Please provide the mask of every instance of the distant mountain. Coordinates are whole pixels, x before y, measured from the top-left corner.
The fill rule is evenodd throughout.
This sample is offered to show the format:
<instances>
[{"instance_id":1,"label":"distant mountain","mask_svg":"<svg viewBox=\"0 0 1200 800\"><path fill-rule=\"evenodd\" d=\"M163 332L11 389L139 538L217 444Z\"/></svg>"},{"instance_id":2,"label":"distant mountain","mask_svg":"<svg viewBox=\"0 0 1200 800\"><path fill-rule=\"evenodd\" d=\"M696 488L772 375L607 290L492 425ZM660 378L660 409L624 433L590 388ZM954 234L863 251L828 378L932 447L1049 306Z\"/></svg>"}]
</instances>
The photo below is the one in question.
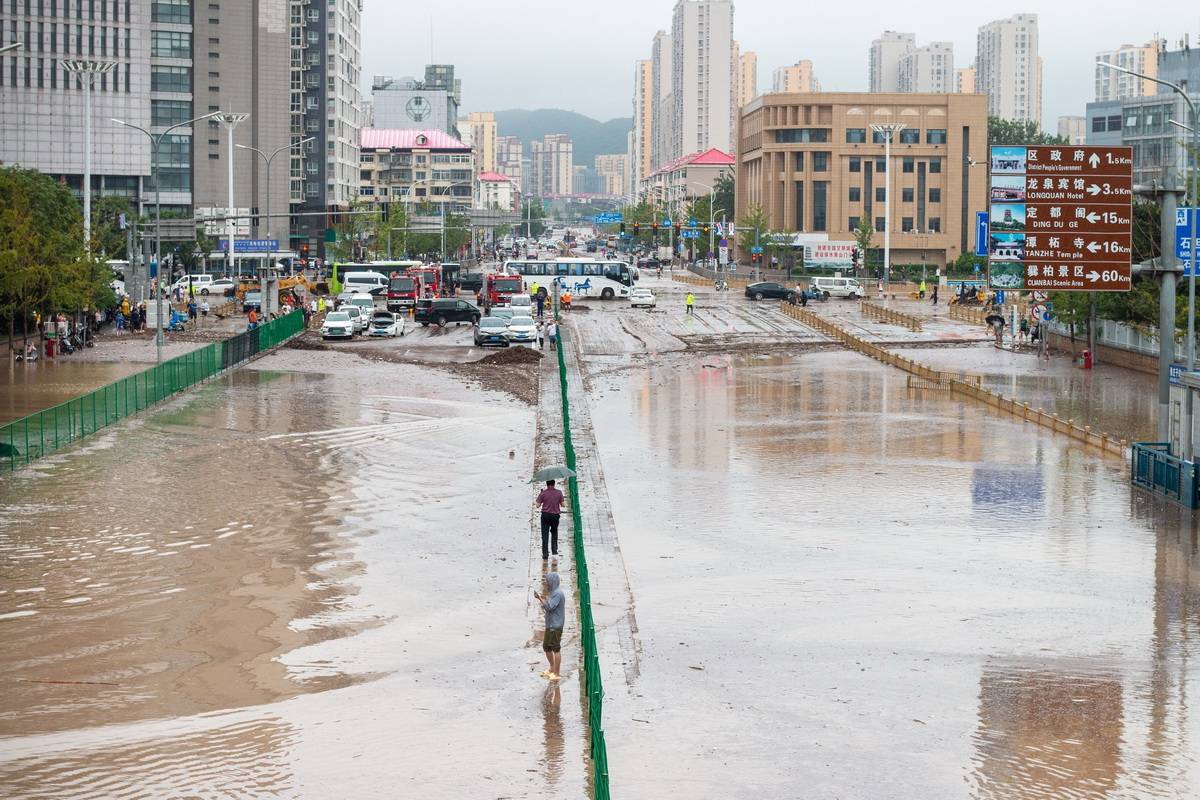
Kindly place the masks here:
<instances>
[{"instance_id":1,"label":"distant mountain","mask_svg":"<svg viewBox=\"0 0 1200 800\"><path fill-rule=\"evenodd\" d=\"M495 112L499 136L517 136L525 144L525 155L530 154L529 146L532 141L542 139L543 135L562 133L571 137L574 145L573 160L576 165L594 166L594 157L599 154L618 154L627 152L627 135L632 129L632 118L618 118L603 122L575 112L558 109L540 109L536 110L511 110Z\"/></svg>"}]
</instances>

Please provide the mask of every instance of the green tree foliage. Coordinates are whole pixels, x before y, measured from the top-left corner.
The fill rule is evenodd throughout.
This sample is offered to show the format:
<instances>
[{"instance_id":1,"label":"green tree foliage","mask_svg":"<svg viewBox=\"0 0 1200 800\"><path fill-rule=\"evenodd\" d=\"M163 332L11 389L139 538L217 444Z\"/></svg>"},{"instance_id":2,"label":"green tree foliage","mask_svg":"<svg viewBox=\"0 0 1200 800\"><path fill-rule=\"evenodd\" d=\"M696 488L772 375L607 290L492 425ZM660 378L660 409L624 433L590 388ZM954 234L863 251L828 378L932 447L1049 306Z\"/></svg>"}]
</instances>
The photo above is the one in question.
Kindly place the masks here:
<instances>
[{"instance_id":1,"label":"green tree foliage","mask_svg":"<svg viewBox=\"0 0 1200 800\"><path fill-rule=\"evenodd\" d=\"M723 215L728 219L734 219L735 193L735 185L733 176L729 174L724 174L717 179L714 185L715 192L713 205L718 219Z\"/></svg>"},{"instance_id":2,"label":"green tree foliage","mask_svg":"<svg viewBox=\"0 0 1200 800\"><path fill-rule=\"evenodd\" d=\"M389 221L384 224L381 206L355 199L349 210L354 213L337 215L334 227L337 241L326 245L327 259L333 262L353 262L383 257L386 250L386 226L403 227L396 222L397 213L403 220L403 210L394 204L390 208Z\"/></svg>"},{"instance_id":3,"label":"green tree foliage","mask_svg":"<svg viewBox=\"0 0 1200 800\"><path fill-rule=\"evenodd\" d=\"M106 259L126 259L127 234L120 226L121 215L125 216L128 224L132 224L134 220L133 206L128 198L116 195L106 195L94 200L92 211L92 246L94 251Z\"/></svg>"},{"instance_id":4,"label":"green tree foliage","mask_svg":"<svg viewBox=\"0 0 1200 800\"><path fill-rule=\"evenodd\" d=\"M521 221L517 228L518 236L540 237L547 229L545 208L540 200L530 199L523 201L521 209Z\"/></svg>"},{"instance_id":5,"label":"green tree foliage","mask_svg":"<svg viewBox=\"0 0 1200 800\"><path fill-rule=\"evenodd\" d=\"M1069 140L1063 137L1042 132L1037 122L1025 120L1007 120L997 117L988 117L988 145L1070 145Z\"/></svg>"},{"instance_id":6,"label":"green tree foliage","mask_svg":"<svg viewBox=\"0 0 1200 800\"><path fill-rule=\"evenodd\" d=\"M749 254L756 241L756 235L759 245L765 249L770 246L771 232L769 226L769 220L762 206L758 204L751 204L747 209L745 214L738 222L738 246L741 253Z\"/></svg>"},{"instance_id":7,"label":"green tree foliage","mask_svg":"<svg viewBox=\"0 0 1200 800\"><path fill-rule=\"evenodd\" d=\"M874 233L872 222L868 215L864 214L860 216L858 225L853 232L860 256L860 264L866 265L867 254L872 244Z\"/></svg>"},{"instance_id":8,"label":"green tree foliage","mask_svg":"<svg viewBox=\"0 0 1200 800\"><path fill-rule=\"evenodd\" d=\"M111 302L111 292L106 285L112 277L98 257L90 258L84 250L81 207L69 190L42 173L18 168L0 168L0 313L5 319L11 336L18 321L26 334L35 309L44 316L59 312L70 314Z\"/></svg>"}]
</instances>

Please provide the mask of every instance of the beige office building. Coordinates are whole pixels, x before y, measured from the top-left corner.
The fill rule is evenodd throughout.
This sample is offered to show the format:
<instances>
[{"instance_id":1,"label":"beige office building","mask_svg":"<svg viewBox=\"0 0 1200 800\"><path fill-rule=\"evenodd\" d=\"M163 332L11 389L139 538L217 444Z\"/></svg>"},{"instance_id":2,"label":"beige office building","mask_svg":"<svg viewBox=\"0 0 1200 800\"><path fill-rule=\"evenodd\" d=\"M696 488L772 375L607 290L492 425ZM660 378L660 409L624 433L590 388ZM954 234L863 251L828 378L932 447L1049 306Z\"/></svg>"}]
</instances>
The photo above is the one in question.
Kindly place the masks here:
<instances>
[{"instance_id":1,"label":"beige office building","mask_svg":"<svg viewBox=\"0 0 1200 800\"><path fill-rule=\"evenodd\" d=\"M628 180L628 159L626 154L604 154L595 156L594 168L599 180L599 194L623 197L629 193Z\"/></svg>"},{"instance_id":2,"label":"beige office building","mask_svg":"<svg viewBox=\"0 0 1200 800\"><path fill-rule=\"evenodd\" d=\"M497 126L494 113L490 112L472 112L467 115L465 125L460 124L460 128L466 135L463 140L472 146L475 151L476 167L482 172L495 172L497 168Z\"/></svg>"},{"instance_id":3,"label":"beige office building","mask_svg":"<svg viewBox=\"0 0 1200 800\"><path fill-rule=\"evenodd\" d=\"M968 67L955 69L955 92L962 93L970 94L975 93L976 75L976 70L973 65Z\"/></svg>"},{"instance_id":4,"label":"beige office building","mask_svg":"<svg viewBox=\"0 0 1200 800\"><path fill-rule=\"evenodd\" d=\"M773 72L772 91L776 93L808 93L821 91L820 83L815 76L813 64L810 60L804 59L791 66L778 68Z\"/></svg>"},{"instance_id":5,"label":"beige office building","mask_svg":"<svg viewBox=\"0 0 1200 800\"><path fill-rule=\"evenodd\" d=\"M868 216L877 232L872 249L883 246L886 180L885 149L882 137L872 131L872 123L903 123L906 127L895 135L891 149L892 189L891 218L893 264L922 263L941 265L974 248L974 212L986 210L987 169L967 166L970 159L986 162L987 128L987 97L972 94L814 93L762 95L743 110L737 159L737 217L742 219L751 205L762 205L774 230L823 234L831 241L852 241L861 216Z\"/></svg>"},{"instance_id":6,"label":"beige office building","mask_svg":"<svg viewBox=\"0 0 1200 800\"><path fill-rule=\"evenodd\" d=\"M1126 74L1101 65L1108 63L1152 77L1157 77L1159 53L1165 51L1165 41L1153 40L1147 44L1137 46L1125 44L1114 50L1097 53L1095 71L1095 102L1101 102L1155 95L1159 86L1153 81Z\"/></svg>"},{"instance_id":7,"label":"beige office building","mask_svg":"<svg viewBox=\"0 0 1200 800\"><path fill-rule=\"evenodd\" d=\"M740 53L738 57L737 86L737 107L738 111L758 95L758 83L757 79L758 65L758 55L753 52Z\"/></svg>"},{"instance_id":8,"label":"beige office building","mask_svg":"<svg viewBox=\"0 0 1200 800\"><path fill-rule=\"evenodd\" d=\"M1039 34L1037 14L1018 14L1009 18L991 22L979 28L977 39L976 80L977 91L988 96L989 115L1008 120L1032 121L1041 126L1042 108L1042 60L1039 55Z\"/></svg>"},{"instance_id":9,"label":"beige office building","mask_svg":"<svg viewBox=\"0 0 1200 800\"><path fill-rule=\"evenodd\" d=\"M530 168L531 172L530 195L540 197L572 194L574 186L573 141L567 134L547 134L540 140L536 140L531 143L531 157Z\"/></svg>"}]
</instances>

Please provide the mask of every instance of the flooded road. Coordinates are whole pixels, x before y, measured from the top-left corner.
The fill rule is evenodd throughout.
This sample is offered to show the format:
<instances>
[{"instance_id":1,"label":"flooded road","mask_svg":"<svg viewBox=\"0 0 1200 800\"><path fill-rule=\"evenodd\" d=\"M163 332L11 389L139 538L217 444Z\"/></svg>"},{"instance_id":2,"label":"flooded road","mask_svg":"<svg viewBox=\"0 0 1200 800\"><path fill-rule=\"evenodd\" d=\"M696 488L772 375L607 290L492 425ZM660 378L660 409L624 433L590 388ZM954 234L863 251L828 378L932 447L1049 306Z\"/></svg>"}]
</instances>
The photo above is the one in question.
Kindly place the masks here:
<instances>
[{"instance_id":1,"label":"flooded road","mask_svg":"<svg viewBox=\"0 0 1200 800\"><path fill-rule=\"evenodd\" d=\"M10 360L0 366L0 425L67 401L131 374L144 370L147 366L126 361L100 363L75 360L70 356L27 363Z\"/></svg>"},{"instance_id":2,"label":"flooded road","mask_svg":"<svg viewBox=\"0 0 1200 800\"><path fill-rule=\"evenodd\" d=\"M587 782L577 680L550 691L536 675L543 665L529 593L541 579L530 562L530 472L534 410L497 393L480 392L441 372L391 364L368 364L346 354L283 351L96 436L76 450L49 458L0 482L0 629L5 690L0 705L0 797L178 797L479 796L582 796Z\"/></svg>"},{"instance_id":3,"label":"flooded road","mask_svg":"<svg viewBox=\"0 0 1200 800\"><path fill-rule=\"evenodd\" d=\"M671 789L689 797L1010 798L1192 797L1200 793L1200 717L1189 709L1200 688L1200 561L1196 528L1176 510L1131 493L1125 463L940 392L910 393L904 374L845 351L793 356L694 356L630 366L612 358L590 357L590 410L636 616L637 669L610 663L621 653L601 652L607 675L605 715L611 770L624 798L654 798Z\"/></svg>"}]
</instances>

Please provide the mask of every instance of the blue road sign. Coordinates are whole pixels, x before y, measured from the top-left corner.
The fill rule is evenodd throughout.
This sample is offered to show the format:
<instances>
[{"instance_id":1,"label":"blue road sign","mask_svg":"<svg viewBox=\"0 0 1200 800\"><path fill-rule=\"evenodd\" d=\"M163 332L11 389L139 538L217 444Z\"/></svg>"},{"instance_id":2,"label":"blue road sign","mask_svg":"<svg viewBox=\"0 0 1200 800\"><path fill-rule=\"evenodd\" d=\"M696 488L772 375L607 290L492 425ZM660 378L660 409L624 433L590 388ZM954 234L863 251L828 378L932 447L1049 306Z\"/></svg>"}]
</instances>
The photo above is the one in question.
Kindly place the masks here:
<instances>
[{"instance_id":1,"label":"blue road sign","mask_svg":"<svg viewBox=\"0 0 1200 800\"><path fill-rule=\"evenodd\" d=\"M1185 274L1190 274L1191 244L1191 228L1196 209L1188 208L1177 208L1176 213L1176 257L1183 262ZM1200 251L1196 255L1200 259Z\"/></svg>"},{"instance_id":2,"label":"blue road sign","mask_svg":"<svg viewBox=\"0 0 1200 800\"><path fill-rule=\"evenodd\" d=\"M688 222L688 227L694 228L698 226L698 221L694 218L690 218Z\"/></svg>"},{"instance_id":3,"label":"blue road sign","mask_svg":"<svg viewBox=\"0 0 1200 800\"><path fill-rule=\"evenodd\" d=\"M672 227L673 223L670 217L663 219L661 223L662 227Z\"/></svg>"},{"instance_id":4,"label":"blue road sign","mask_svg":"<svg viewBox=\"0 0 1200 800\"><path fill-rule=\"evenodd\" d=\"M1182 384L1180 379L1182 374L1186 371L1186 365L1182 364L1171 364L1169 367L1169 381L1171 385L1181 386Z\"/></svg>"},{"instance_id":5,"label":"blue road sign","mask_svg":"<svg viewBox=\"0 0 1200 800\"><path fill-rule=\"evenodd\" d=\"M976 212L976 241L975 256L986 257L988 254L988 247L989 219L988 212Z\"/></svg>"},{"instance_id":6,"label":"blue road sign","mask_svg":"<svg viewBox=\"0 0 1200 800\"><path fill-rule=\"evenodd\" d=\"M750 249L752 254L761 254L764 252L762 246L754 246Z\"/></svg>"},{"instance_id":7,"label":"blue road sign","mask_svg":"<svg viewBox=\"0 0 1200 800\"><path fill-rule=\"evenodd\" d=\"M699 230L685 229L681 231L681 238L693 239L697 239L701 236Z\"/></svg>"},{"instance_id":8,"label":"blue road sign","mask_svg":"<svg viewBox=\"0 0 1200 800\"><path fill-rule=\"evenodd\" d=\"M244 240L235 240L234 249L235 253L269 253L278 251L279 247L279 241L272 239L262 239L254 240L246 239ZM222 252L227 252L228 246L226 238L219 240L218 249Z\"/></svg>"},{"instance_id":9,"label":"blue road sign","mask_svg":"<svg viewBox=\"0 0 1200 800\"><path fill-rule=\"evenodd\" d=\"M593 217L593 222L596 224L605 224L618 223L623 221L623 214L620 212L604 212Z\"/></svg>"}]
</instances>

